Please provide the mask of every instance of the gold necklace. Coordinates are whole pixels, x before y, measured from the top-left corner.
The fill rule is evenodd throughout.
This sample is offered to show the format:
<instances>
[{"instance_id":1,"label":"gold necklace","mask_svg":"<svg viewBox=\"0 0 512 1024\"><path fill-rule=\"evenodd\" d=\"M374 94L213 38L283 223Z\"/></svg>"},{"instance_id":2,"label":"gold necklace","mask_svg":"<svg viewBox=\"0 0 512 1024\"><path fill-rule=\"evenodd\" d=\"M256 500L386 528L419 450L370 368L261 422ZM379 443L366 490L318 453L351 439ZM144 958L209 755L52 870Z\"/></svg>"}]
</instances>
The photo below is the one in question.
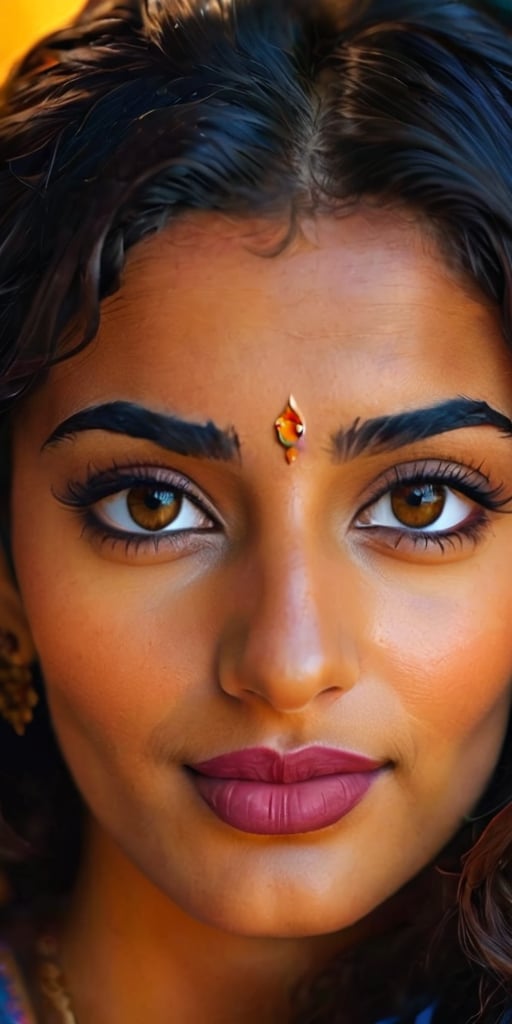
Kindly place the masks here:
<instances>
[{"instance_id":1,"label":"gold necklace","mask_svg":"<svg viewBox=\"0 0 512 1024\"><path fill-rule=\"evenodd\" d=\"M71 997L65 985L62 969L59 962L58 949L57 944L52 937L46 936L39 940L37 944L38 966L37 972L39 989L54 1011L58 1014L61 1024L79 1024L73 1008Z\"/></svg>"}]
</instances>

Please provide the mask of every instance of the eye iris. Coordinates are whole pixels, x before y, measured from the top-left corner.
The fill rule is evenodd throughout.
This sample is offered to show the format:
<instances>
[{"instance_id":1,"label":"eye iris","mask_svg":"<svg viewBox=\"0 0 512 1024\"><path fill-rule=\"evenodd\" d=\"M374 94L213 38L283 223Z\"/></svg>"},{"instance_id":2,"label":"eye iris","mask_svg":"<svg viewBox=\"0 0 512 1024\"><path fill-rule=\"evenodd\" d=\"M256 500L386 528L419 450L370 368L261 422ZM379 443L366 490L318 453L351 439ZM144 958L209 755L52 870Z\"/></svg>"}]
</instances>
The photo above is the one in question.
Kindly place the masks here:
<instances>
[{"instance_id":1,"label":"eye iris","mask_svg":"<svg viewBox=\"0 0 512 1024\"><path fill-rule=\"evenodd\" d=\"M182 496L170 490L156 487L142 485L130 489L127 496L127 503L130 514L135 523L142 528L151 531L158 531L170 525L179 515L182 505Z\"/></svg>"},{"instance_id":2,"label":"eye iris","mask_svg":"<svg viewBox=\"0 0 512 1024\"><path fill-rule=\"evenodd\" d=\"M408 527L421 529L434 524L441 515L445 506L446 492L443 486L425 483L427 484L407 484L395 486L391 494L391 504L394 515L402 524Z\"/></svg>"}]
</instances>

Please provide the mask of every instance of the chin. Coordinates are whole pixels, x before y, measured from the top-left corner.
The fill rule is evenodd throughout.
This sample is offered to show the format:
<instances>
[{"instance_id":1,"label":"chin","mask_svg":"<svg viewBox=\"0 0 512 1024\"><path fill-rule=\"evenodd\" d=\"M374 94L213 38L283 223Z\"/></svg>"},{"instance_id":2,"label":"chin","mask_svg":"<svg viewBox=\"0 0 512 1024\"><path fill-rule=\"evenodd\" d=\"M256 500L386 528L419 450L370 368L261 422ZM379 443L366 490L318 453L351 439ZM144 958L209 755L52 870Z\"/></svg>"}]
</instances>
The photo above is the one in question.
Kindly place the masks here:
<instances>
[{"instance_id":1,"label":"chin","mask_svg":"<svg viewBox=\"0 0 512 1024\"><path fill-rule=\"evenodd\" d=\"M223 894L222 889L212 891L210 900L204 890L194 898L180 903L182 912L210 927L242 937L251 938L297 939L331 934L351 928L375 909L365 899L357 903L353 900L348 901L343 898L343 887L338 890L337 899L319 899L307 890L303 889L292 898L280 898L270 888L265 899L253 889L248 893L242 888L237 891Z\"/></svg>"}]
</instances>

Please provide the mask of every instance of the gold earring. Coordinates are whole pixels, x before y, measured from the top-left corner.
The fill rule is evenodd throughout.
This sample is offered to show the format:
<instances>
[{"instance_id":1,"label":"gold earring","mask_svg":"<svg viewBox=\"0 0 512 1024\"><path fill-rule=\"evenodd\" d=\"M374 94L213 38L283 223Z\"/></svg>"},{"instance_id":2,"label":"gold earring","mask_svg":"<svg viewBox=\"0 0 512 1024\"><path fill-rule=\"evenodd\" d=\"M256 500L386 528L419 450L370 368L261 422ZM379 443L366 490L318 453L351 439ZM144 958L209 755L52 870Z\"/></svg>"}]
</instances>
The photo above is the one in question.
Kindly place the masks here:
<instances>
[{"instance_id":1,"label":"gold earring","mask_svg":"<svg viewBox=\"0 0 512 1024\"><path fill-rule=\"evenodd\" d=\"M20 645L17 637L12 631L0 628L0 714L12 727L18 736L23 736L27 726L33 718L33 710L39 699L33 687L33 676L30 667L22 662L20 654Z\"/></svg>"}]
</instances>

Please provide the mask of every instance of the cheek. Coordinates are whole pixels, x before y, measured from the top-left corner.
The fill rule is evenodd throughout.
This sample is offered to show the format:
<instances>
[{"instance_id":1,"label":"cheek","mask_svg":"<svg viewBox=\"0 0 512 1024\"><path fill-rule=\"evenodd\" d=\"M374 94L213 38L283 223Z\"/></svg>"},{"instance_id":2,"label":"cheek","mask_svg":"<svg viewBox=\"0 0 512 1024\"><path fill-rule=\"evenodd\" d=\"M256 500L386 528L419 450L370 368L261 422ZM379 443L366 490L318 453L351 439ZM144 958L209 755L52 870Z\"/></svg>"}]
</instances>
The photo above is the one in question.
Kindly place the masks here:
<instances>
[{"instance_id":1,"label":"cheek","mask_svg":"<svg viewBox=\"0 0 512 1024\"><path fill-rule=\"evenodd\" d=\"M208 638L213 634L201 586L184 587L166 566L125 571L97 558L92 573L85 567L75 575L69 565L59 574L49 564L35 563L35 572L25 573L31 555L20 566L26 602L47 687L50 706L62 743L78 740L121 764L129 756L136 762L144 760L144 747L151 732L169 718L180 723L182 714L208 692L214 659ZM51 589L46 583L51 574Z\"/></svg>"},{"instance_id":2,"label":"cheek","mask_svg":"<svg viewBox=\"0 0 512 1024\"><path fill-rule=\"evenodd\" d=\"M488 761L491 768L499 750L507 722L512 688L512 591L501 563L486 566L486 573L470 577L454 572L450 578L440 578L434 592L409 588L405 592L395 587L392 599L382 601L375 616L372 643L373 672L388 680L410 724L411 733L410 756L413 761L420 753L432 763L443 756L454 759L464 753Z\"/></svg>"}]
</instances>

